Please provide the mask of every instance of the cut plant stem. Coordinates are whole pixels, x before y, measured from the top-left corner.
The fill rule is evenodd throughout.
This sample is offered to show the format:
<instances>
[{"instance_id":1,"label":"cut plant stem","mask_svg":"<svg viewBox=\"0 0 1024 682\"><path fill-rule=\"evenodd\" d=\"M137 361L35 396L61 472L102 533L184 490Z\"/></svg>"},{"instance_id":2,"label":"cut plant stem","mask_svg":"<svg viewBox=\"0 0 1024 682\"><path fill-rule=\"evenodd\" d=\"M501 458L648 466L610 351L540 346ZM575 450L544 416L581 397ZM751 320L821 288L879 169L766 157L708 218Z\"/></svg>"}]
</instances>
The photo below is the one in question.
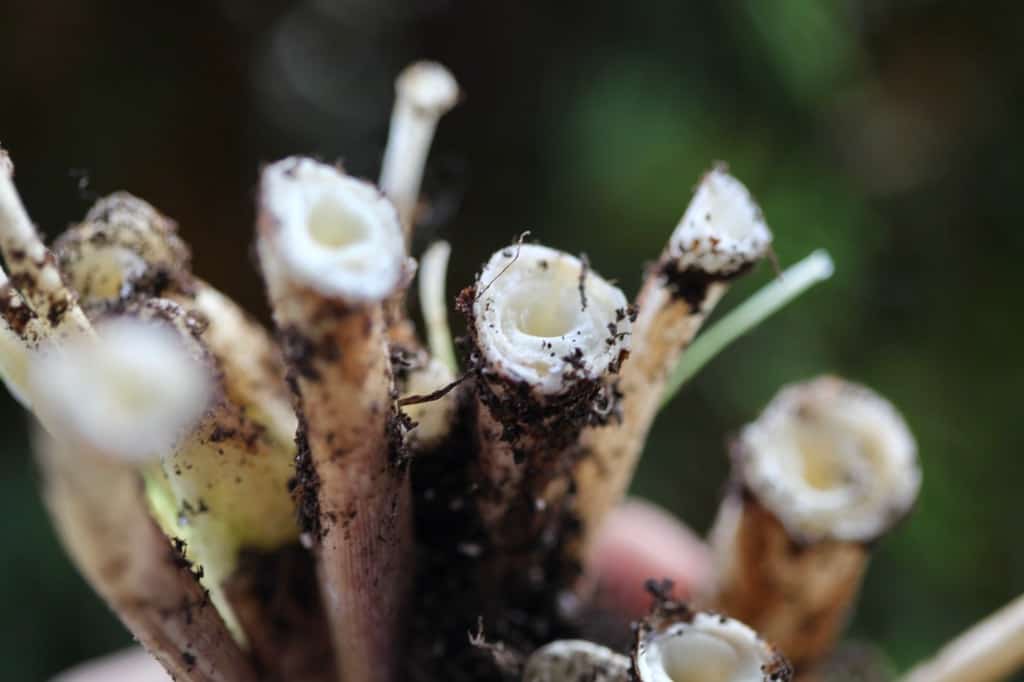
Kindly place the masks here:
<instances>
[{"instance_id":1,"label":"cut plant stem","mask_svg":"<svg viewBox=\"0 0 1024 682\"><path fill-rule=\"evenodd\" d=\"M994 682L1008 678L1024 667L1024 596L1021 596L975 625L943 647L935 657L914 667L902 678L902 682Z\"/></svg>"},{"instance_id":2,"label":"cut plant stem","mask_svg":"<svg viewBox=\"0 0 1024 682\"><path fill-rule=\"evenodd\" d=\"M672 400L682 386L694 376L710 361L735 340L747 333L816 284L830 278L834 271L833 261L825 250L817 250L789 268L734 309L698 337L680 358L667 380L661 402L662 407Z\"/></svg>"},{"instance_id":3,"label":"cut plant stem","mask_svg":"<svg viewBox=\"0 0 1024 682\"><path fill-rule=\"evenodd\" d=\"M395 294L404 279L405 252L398 217L392 205L374 187L310 159L292 157L266 167L261 180L257 246L268 293L289 364L300 409L299 454L297 485L302 520L317 556L321 592L324 599L343 682L391 682L400 676L406 604L412 577L410 493L407 466L400 453L391 451L389 435L396 429L387 334L382 303Z\"/></svg>"},{"instance_id":4,"label":"cut plant stem","mask_svg":"<svg viewBox=\"0 0 1024 682\"><path fill-rule=\"evenodd\" d=\"M767 253L772 238L760 210L744 186L718 166L704 175L689 205L658 261L649 269L637 301L631 355L622 372L620 388L623 394L621 420L599 428L586 429L580 440L589 454L578 465L579 511L584 527L584 543L578 550L586 552L587 542L610 509L622 499L632 478L671 371L711 310L725 293L731 281L746 272Z\"/></svg>"},{"instance_id":5,"label":"cut plant stem","mask_svg":"<svg viewBox=\"0 0 1024 682\"><path fill-rule=\"evenodd\" d=\"M612 383L629 349L631 323L625 295L571 255L542 246L518 244L494 253L472 287L460 295L460 305L469 318L472 371L476 373L479 511L497 551L507 554L550 551L538 541L543 536L556 543L564 541L563 507L572 486L572 468L578 455L577 438L583 427L604 422L615 412L617 396Z\"/></svg>"},{"instance_id":6,"label":"cut plant stem","mask_svg":"<svg viewBox=\"0 0 1024 682\"><path fill-rule=\"evenodd\" d=\"M39 435L37 451L43 470L46 501L65 546L84 575L133 634L176 679L198 682L234 682L258 679L248 658L234 641L178 545L171 543L150 516L138 467L187 434L202 413L209 398L208 366L179 344L176 334L167 328L130 319L116 319L99 326L100 339L83 335L61 341L61 348L44 348L32 363L29 381L35 412L49 433Z\"/></svg>"},{"instance_id":7,"label":"cut plant stem","mask_svg":"<svg viewBox=\"0 0 1024 682\"><path fill-rule=\"evenodd\" d=\"M396 79L395 88L396 98L379 182L381 190L395 205L402 227L406 250L411 250L423 173L427 157L439 119L456 104L459 94L458 85L450 72L442 64L421 60L409 66ZM409 319L406 308L406 287L401 287L385 305L385 315L392 343L410 353L418 353L420 346L413 322ZM403 377L399 377L399 393L406 394Z\"/></svg>"},{"instance_id":8,"label":"cut plant stem","mask_svg":"<svg viewBox=\"0 0 1024 682\"><path fill-rule=\"evenodd\" d=\"M65 286L55 256L46 248L31 222L13 184L13 167L9 162L0 164L0 248L6 261L11 282L40 320L44 320L57 334L80 333L91 333L91 328L83 312L77 305L72 291Z\"/></svg>"},{"instance_id":9,"label":"cut plant stem","mask_svg":"<svg viewBox=\"0 0 1024 682\"><path fill-rule=\"evenodd\" d=\"M522 678L522 682L629 682L631 665L630 658L605 647L585 640L557 640L546 645L532 653L527 661Z\"/></svg>"},{"instance_id":10,"label":"cut plant stem","mask_svg":"<svg viewBox=\"0 0 1024 682\"><path fill-rule=\"evenodd\" d=\"M638 682L789 682L792 676L792 668L777 648L765 642L759 634L741 622L715 613L693 612L683 605L668 601L657 606L655 612L639 625L633 655L633 671Z\"/></svg>"},{"instance_id":11,"label":"cut plant stem","mask_svg":"<svg viewBox=\"0 0 1024 682\"><path fill-rule=\"evenodd\" d=\"M750 624L785 652L801 672L828 655L846 620L868 561L871 546L909 511L921 485L914 440L902 418L888 401L866 388L831 376L784 388L755 421L744 428L733 447L733 485L724 500L711 533L717 581L711 606Z\"/></svg>"},{"instance_id":12,"label":"cut plant stem","mask_svg":"<svg viewBox=\"0 0 1024 682\"><path fill-rule=\"evenodd\" d=\"M143 201L124 192L98 200L82 221L57 239L55 248L62 270L80 292L82 305L95 318L112 309L129 310L140 317L162 319L175 327L182 339L210 357L213 374L218 377L218 397L203 420L175 451L162 453L160 484L172 499L170 514L157 515L168 534L186 539L188 558L203 568L203 584L209 588L211 598L241 641L247 640L222 587L236 570L238 554L244 549L268 552L299 540L294 507L287 486L294 473L296 421L284 381L282 364L267 332L222 294L190 274L188 248L177 236L175 223ZM278 659L268 651L255 651L271 671Z\"/></svg>"},{"instance_id":13,"label":"cut plant stem","mask_svg":"<svg viewBox=\"0 0 1024 682\"><path fill-rule=\"evenodd\" d=\"M391 119L388 141L384 154L380 179L381 190L392 200L398 212L407 246L411 239L425 164L438 122L457 102L459 95L458 85L451 73L441 64L428 61L419 61L406 68L398 77L395 84L396 100Z\"/></svg>"}]
</instances>

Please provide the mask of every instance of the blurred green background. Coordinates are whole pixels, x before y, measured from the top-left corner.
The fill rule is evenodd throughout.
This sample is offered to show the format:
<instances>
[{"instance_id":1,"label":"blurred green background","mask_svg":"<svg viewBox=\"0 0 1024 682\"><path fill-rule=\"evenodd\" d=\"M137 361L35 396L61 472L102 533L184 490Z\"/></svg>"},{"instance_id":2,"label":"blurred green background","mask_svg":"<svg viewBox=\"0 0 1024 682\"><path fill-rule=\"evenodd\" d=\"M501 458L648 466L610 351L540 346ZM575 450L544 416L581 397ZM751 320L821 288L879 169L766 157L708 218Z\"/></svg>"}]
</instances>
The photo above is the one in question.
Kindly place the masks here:
<instances>
[{"instance_id":1,"label":"blurred green background","mask_svg":"<svg viewBox=\"0 0 1024 682\"><path fill-rule=\"evenodd\" d=\"M1024 115L1024 5L928 1L838 0L475 2L469 0L152 3L0 1L0 138L16 162L19 187L35 220L52 236L82 215L94 196L122 188L141 195L178 220L195 250L196 270L261 314L266 311L250 254L255 180L259 164L294 152L341 160L356 174L375 177L386 133L394 76L408 61L425 56L445 61L464 85L466 101L442 123L426 184L435 209L419 241L445 237L456 247L448 288L463 286L487 255L525 229L548 244L589 255L594 267L635 293L644 261L654 258L684 208L697 177L715 160L724 160L759 198L776 236L777 255L784 266L822 245L834 254L838 274L717 358L659 418L635 490L671 508L701 532L709 525L726 473L723 439L752 417L782 384L833 370L879 389L903 409L919 440L926 480L916 512L878 547L851 634L877 642L901 669L1024 589L1024 545L1018 496L1024 479L1024 439L1017 429L1024 386L1019 257L1024 244L1019 121ZM9 616L0 625L3 680L39 680L74 662L128 644L128 637L70 567L43 512L27 444L27 420L12 399L0 397L0 525L0 600ZM773 274L764 266L731 293L722 309L732 307Z\"/></svg>"}]
</instances>

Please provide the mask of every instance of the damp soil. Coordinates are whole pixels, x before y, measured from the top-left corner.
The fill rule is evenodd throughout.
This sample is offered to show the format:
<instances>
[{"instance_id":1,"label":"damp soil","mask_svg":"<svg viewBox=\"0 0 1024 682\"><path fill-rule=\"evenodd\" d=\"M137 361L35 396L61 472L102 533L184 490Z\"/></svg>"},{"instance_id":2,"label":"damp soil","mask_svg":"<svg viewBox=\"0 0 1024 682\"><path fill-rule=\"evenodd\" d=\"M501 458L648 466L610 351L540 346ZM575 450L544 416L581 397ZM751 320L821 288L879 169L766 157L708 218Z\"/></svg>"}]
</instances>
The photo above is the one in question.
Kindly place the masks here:
<instances>
[{"instance_id":1,"label":"damp soil","mask_svg":"<svg viewBox=\"0 0 1024 682\"><path fill-rule=\"evenodd\" d=\"M463 399L456 425L447 442L432 452L418 455L411 468L417 541L417 568L408 677L415 682L478 682L482 680L518 680L522 663L528 653L552 639L575 636L577 628L558 612L561 585L568 584L578 568L564 565L557 551L533 553L534 565L525 565L519 575L495 585L488 567L496 554L475 508L479 491L471 475L476 449L472 425L473 407L468 399Z\"/></svg>"}]
</instances>

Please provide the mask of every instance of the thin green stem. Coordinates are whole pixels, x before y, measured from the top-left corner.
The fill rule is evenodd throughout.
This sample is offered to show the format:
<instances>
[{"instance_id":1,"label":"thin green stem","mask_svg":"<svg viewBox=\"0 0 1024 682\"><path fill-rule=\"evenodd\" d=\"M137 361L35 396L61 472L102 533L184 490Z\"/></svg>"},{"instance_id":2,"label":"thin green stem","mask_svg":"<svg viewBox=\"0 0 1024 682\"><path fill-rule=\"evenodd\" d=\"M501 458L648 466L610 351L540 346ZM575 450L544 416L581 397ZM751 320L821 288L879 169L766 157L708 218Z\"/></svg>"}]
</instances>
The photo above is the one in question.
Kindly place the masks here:
<instances>
[{"instance_id":1,"label":"thin green stem","mask_svg":"<svg viewBox=\"0 0 1024 682\"><path fill-rule=\"evenodd\" d=\"M710 361L735 340L751 330L814 285L830 278L834 270L834 263L826 250L817 250L785 271L776 279L766 285L737 307L695 340L682 356L670 375L662 399L662 407L671 401L682 386Z\"/></svg>"}]
</instances>

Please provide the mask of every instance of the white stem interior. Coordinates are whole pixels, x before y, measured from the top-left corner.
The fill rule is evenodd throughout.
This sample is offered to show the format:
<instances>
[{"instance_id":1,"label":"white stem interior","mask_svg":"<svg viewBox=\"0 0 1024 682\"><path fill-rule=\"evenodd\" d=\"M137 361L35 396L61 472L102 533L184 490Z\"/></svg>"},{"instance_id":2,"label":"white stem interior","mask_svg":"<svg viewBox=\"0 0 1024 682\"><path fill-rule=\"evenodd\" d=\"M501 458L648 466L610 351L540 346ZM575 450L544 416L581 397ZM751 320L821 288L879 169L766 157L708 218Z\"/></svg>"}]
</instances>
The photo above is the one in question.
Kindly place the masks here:
<instances>
[{"instance_id":1,"label":"white stem interior","mask_svg":"<svg viewBox=\"0 0 1024 682\"><path fill-rule=\"evenodd\" d=\"M327 296L357 302L382 301L397 288L402 278L405 254L401 230L394 207L375 187L346 175L334 167L307 158L291 157L265 168L262 179L262 232L289 277Z\"/></svg>"},{"instance_id":2,"label":"white stem interior","mask_svg":"<svg viewBox=\"0 0 1024 682\"><path fill-rule=\"evenodd\" d=\"M786 388L775 398L758 420L744 429L740 440L743 474L756 495L793 533L810 540L828 537L844 540L871 540L880 534L914 502L920 483L915 444L908 427L892 405L870 390L835 378L828 377Z\"/></svg>"},{"instance_id":3,"label":"white stem interior","mask_svg":"<svg viewBox=\"0 0 1024 682\"><path fill-rule=\"evenodd\" d=\"M629 345L630 322L626 316L627 301L622 291L589 270L583 275L583 264L576 257L540 245L522 245L505 248L491 257L477 281L477 296L473 306L477 342L491 369L509 379L527 382L542 394L557 394L570 387L573 381L600 377ZM618 330L615 335L610 331L609 325ZM580 288L581 276L584 283L582 294Z\"/></svg>"},{"instance_id":4,"label":"white stem interior","mask_svg":"<svg viewBox=\"0 0 1024 682\"><path fill-rule=\"evenodd\" d=\"M745 186L738 180L720 168L714 168L703 177L687 209L672 235L669 248L670 254L676 258L679 270L696 270L711 274L728 275L762 258L771 244L772 236L760 209Z\"/></svg>"},{"instance_id":5,"label":"white stem interior","mask_svg":"<svg viewBox=\"0 0 1024 682\"><path fill-rule=\"evenodd\" d=\"M660 631L650 633L641 643L636 655L637 669L641 682L758 682L768 678L764 671L776 657L775 652L768 646L748 627L737 621L712 614L696 614L692 622L679 622Z\"/></svg>"}]
</instances>

